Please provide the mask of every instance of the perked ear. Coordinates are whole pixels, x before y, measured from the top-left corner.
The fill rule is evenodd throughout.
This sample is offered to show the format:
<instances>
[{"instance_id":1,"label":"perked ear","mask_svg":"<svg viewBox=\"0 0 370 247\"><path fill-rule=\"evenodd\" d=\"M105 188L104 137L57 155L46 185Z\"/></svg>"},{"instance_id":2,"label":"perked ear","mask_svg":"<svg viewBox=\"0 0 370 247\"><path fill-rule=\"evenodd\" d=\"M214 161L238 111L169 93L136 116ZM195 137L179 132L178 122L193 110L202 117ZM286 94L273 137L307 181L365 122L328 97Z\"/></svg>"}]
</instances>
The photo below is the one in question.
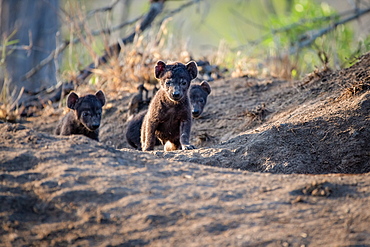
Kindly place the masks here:
<instances>
[{"instance_id":1,"label":"perked ear","mask_svg":"<svg viewBox=\"0 0 370 247\"><path fill-rule=\"evenodd\" d=\"M191 76L191 78L192 80L196 78L198 74L197 64L193 61L192 61L188 63L187 62L186 67L188 71Z\"/></svg>"},{"instance_id":2,"label":"perked ear","mask_svg":"<svg viewBox=\"0 0 370 247\"><path fill-rule=\"evenodd\" d=\"M208 85L207 81L203 81L200 85L205 92L207 92L207 94L210 94L211 92L211 88L209 84Z\"/></svg>"},{"instance_id":3,"label":"perked ear","mask_svg":"<svg viewBox=\"0 0 370 247\"><path fill-rule=\"evenodd\" d=\"M162 73L164 72L166 64L162 61L160 61L162 60L158 61L155 67L155 77L158 79L160 79Z\"/></svg>"},{"instance_id":4,"label":"perked ear","mask_svg":"<svg viewBox=\"0 0 370 247\"><path fill-rule=\"evenodd\" d=\"M68 96L67 100L67 104L68 108L75 110L73 109L75 109L75 105L77 101L79 98L77 94L73 92L71 92Z\"/></svg>"},{"instance_id":5,"label":"perked ear","mask_svg":"<svg viewBox=\"0 0 370 247\"><path fill-rule=\"evenodd\" d=\"M99 90L95 95L100 102L101 102L102 106L104 106L106 101L104 93L100 90Z\"/></svg>"}]
</instances>

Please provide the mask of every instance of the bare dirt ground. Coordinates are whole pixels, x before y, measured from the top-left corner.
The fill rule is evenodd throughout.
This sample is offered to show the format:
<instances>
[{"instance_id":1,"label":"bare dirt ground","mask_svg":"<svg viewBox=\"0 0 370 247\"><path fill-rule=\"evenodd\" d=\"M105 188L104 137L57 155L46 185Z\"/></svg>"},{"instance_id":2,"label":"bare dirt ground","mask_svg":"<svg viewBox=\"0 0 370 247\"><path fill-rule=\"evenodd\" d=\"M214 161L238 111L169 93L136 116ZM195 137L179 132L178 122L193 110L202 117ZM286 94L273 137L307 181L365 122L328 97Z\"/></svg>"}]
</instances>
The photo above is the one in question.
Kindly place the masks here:
<instances>
[{"instance_id":1,"label":"bare dirt ground","mask_svg":"<svg viewBox=\"0 0 370 247\"><path fill-rule=\"evenodd\" d=\"M252 78L224 79L211 82L212 92L203 116L193 121L192 142L200 148L187 151L163 152L161 147L151 152L142 152L130 149L124 137L127 115L127 105L131 95L127 93L108 100L100 133L100 143L81 136L57 137L51 133L63 113L59 110L26 119L17 124L0 123L0 246L370 246L370 232L370 54L366 54L352 67L335 72L325 71L317 72L301 81L290 82L276 79L262 79Z\"/></svg>"}]
</instances>

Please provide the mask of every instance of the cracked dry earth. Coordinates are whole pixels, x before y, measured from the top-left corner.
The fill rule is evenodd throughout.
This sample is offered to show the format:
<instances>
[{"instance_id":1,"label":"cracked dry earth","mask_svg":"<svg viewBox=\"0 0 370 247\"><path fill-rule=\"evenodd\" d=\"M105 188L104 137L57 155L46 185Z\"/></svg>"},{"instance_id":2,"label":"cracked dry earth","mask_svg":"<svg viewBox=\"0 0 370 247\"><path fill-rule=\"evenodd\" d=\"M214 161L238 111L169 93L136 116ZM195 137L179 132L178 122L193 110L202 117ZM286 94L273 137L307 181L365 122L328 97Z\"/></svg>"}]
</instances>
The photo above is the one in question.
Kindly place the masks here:
<instances>
[{"instance_id":1,"label":"cracked dry earth","mask_svg":"<svg viewBox=\"0 0 370 247\"><path fill-rule=\"evenodd\" d=\"M161 147L151 152L142 152L131 149L124 138L128 102L131 95L127 93L108 99L100 133L100 143L81 136L58 137L51 133L62 114L63 109L22 120L19 124L0 123L0 246L367 246L370 242L370 89L370 55L366 54L352 67L338 71L319 72L301 81L248 78L224 79L211 82L212 91L202 117L193 121L192 142L198 146L196 150L164 152Z\"/></svg>"}]
</instances>

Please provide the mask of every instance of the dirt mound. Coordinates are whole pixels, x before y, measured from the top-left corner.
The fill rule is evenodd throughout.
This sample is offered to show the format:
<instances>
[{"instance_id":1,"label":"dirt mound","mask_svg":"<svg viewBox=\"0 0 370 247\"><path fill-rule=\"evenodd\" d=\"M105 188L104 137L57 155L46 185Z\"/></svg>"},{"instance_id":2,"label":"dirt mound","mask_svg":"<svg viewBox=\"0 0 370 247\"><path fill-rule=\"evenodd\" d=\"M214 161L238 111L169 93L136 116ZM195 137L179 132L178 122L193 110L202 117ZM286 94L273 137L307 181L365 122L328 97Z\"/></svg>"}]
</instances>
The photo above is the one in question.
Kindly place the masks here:
<instances>
[{"instance_id":1,"label":"dirt mound","mask_svg":"<svg viewBox=\"0 0 370 247\"><path fill-rule=\"evenodd\" d=\"M369 78L370 53L350 68L335 72L319 71L302 81L291 82L274 79L242 78L211 81L212 91L203 116L193 121L192 140L200 149L184 151L163 152L161 147L151 152L141 152L128 148L124 135L128 103L131 95L127 93L108 101L103 118L99 143L83 136L60 137L51 134L62 114L61 110L26 119L22 124L0 123L0 246L238 246L361 246L370 242L369 222L370 186L370 139L369 120L370 101ZM327 173L364 173L355 175ZM317 175L294 174L290 173L309 173Z\"/></svg>"},{"instance_id":2,"label":"dirt mound","mask_svg":"<svg viewBox=\"0 0 370 247\"><path fill-rule=\"evenodd\" d=\"M209 98L209 102L202 119L195 119L192 134L194 143L203 148L192 152L156 152L157 156L173 160L253 171L280 173L362 173L370 171L370 132L368 127L370 123L368 116L370 108L370 95L369 88L370 73L368 69L370 62L370 55L365 55L359 62L350 68L335 72L325 71L315 73L302 82L291 82L276 80L262 80L254 78L242 78L231 80L220 80L212 83L212 93ZM118 148L129 147L124 137L125 118L113 112L105 119L106 123L102 130L102 140Z\"/></svg>"},{"instance_id":3,"label":"dirt mound","mask_svg":"<svg viewBox=\"0 0 370 247\"><path fill-rule=\"evenodd\" d=\"M318 176L270 174L255 173L168 160L156 157L152 154L127 149L117 150L102 143L98 143L83 136L57 137L32 130L23 126L1 123L0 128L1 149L0 226L0 246L282 246L335 246L364 245L370 241L368 226L370 215L367 209L370 202L370 183L369 174L353 176L337 175ZM191 155L189 151L183 155Z\"/></svg>"},{"instance_id":4,"label":"dirt mound","mask_svg":"<svg viewBox=\"0 0 370 247\"><path fill-rule=\"evenodd\" d=\"M205 110L201 118L193 120L192 141L200 149L190 152L162 152L162 147L158 147L157 156L172 160L193 162L201 164L253 171L279 173L362 173L370 171L369 113L370 97L370 73L368 69L370 64L370 54L365 54L356 64L349 68L333 72L327 69L314 72L302 81L284 81L276 79L264 79L250 78L224 79L210 82L212 90ZM124 93L117 98L109 99L104 113L100 135L101 142L116 149L131 148L126 141L125 134L129 100L132 94ZM36 118L24 123L27 126L44 132L51 133L61 115L54 115Z\"/></svg>"},{"instance_id":5,"label":"dirt mound","mask_svg":"<svg viewBox=\"0 0 370 247\"><path fill-rule=\"evenodd\" d=\"M368 116L370 109L370 93L366 92L360 96L343 101L329 103L325 101L320 103L320 108L313 109L309 102L293 111L287 116L283 116L279 119L264 124L259 128L245 132L230 140L214 147L197 150L190 159L181 153L159 153L158 155L175 160L192 162L214 166L227 167L253 171L280 173L361 173L370 172L370 129L370 120Z\"/></svg>"}]
</instances>

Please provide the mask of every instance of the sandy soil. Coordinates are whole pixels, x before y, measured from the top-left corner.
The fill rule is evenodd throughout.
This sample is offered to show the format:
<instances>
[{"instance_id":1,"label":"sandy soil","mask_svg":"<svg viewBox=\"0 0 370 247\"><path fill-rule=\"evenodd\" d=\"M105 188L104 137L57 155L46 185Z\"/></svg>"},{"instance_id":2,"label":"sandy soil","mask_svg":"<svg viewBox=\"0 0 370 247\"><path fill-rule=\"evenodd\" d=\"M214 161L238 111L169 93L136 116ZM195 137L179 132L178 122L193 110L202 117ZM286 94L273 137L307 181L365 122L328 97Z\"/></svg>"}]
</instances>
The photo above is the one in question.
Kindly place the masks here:
<instances>
[{"instance_id":1,"label":"sandy soil","mask_svg":"<svg viewBox=\"0 0 370 247\"><path fill-rule=\"evenodd\" d=\"M370 242L370 120L370 54L366 54L355 66L339 71L319 71L301 81L290 82L276 79L239 78L211 81L212 92L202 117L193 121L192 143L198 146L197 150L164 152L161 147L151 152L140 152L129 147L124 137L127 117L127 105L131 95L125 92L109 99L104 111L99 143L82 136L57 137L51 133L63 113L63 109L43 113L41 116L25 119L20 124L0 123L0 246L367 246Z\"/></svg>"}]
</instances>

